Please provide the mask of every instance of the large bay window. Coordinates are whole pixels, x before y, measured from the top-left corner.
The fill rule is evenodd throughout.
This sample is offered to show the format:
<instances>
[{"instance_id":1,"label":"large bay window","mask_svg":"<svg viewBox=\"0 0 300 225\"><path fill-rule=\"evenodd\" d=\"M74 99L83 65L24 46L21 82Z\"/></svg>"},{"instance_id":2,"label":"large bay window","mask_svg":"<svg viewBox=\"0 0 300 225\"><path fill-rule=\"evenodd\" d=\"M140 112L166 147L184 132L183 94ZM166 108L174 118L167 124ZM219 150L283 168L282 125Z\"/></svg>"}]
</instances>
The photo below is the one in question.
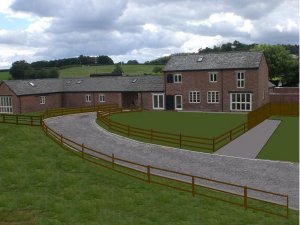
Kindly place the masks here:
<instances>
[{"instance_id":1,"label":"large bay window","mask_svg":"<svg viewBox=\"0 0 300 225\"><path fill-rule=\"evenodd\" d=\"M11 114L13 113L12 104L11 96L0 96L0 113L6 113Z\"/></svg>"},{"instance_id":2,"label":"large bay window","mask_svg":"<svg viewBox=\"0 0 300 225\"><path fill-rule=\"evenodd\" d=\"M250 93L231 93L230 96L230 110L233 111L251 111L252 109L252 94Z\"/></svg>"},{"instance_id":3,"label":"large bay window","mask_svg":"<svg viewBox=\"0 0 300 225\"><path fill-rule=\"evenodd\" d=\"M164 94L158 93L160 94L154 94L152 95L153 109L164 109Z\"/></svg>"}]
</instances>

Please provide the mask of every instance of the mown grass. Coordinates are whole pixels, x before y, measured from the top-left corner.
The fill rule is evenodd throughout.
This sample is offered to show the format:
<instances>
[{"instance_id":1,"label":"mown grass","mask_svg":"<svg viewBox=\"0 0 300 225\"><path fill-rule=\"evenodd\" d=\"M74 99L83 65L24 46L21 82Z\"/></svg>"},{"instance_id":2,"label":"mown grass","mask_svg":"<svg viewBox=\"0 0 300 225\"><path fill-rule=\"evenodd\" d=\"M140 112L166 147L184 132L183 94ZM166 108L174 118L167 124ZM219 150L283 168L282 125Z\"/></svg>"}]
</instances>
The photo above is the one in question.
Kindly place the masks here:
<instances>
[{"instance_id":1,"label":"mown grass","mask_svg":"<svg viewBox=\"0 0 300 225\"><path fill-rule=\"evenodd\" d=\"M89 66L73 67L59 70L60 76L60 78L85 77L89 77L91 73L110 73L114 70L115 66L116 65L106 65L104 66ZM152 69L153 71L153 68L158 66L160 67L164 67L161 65L122 65L123 70L126 75L138 75L149 74L153 74ZM159 76L162 73L158 73Z\"/></svg>"},{"instance_id":2,"label":"mown grass","mask_svg":"<svg viewBox=\"0 0 300 225\"><path fill-rule=\"evenodd\" d=\"M298 212L291 210L289 219L249 210L226 203L201 197L193 197L189 194L153 184L149 184L94 165L64 150L43 134L40 128L35 127L0 124L0 141L1 145L0 156L1 160L0 167L0 220L11 221L17 216L20 225L22 221L33 221L33 224L82 224L86 225L91 224L115 225L119 224L138 225L198 224L205 225L238 225L242 224L269 225L277 224L290 225L298 223ZM32 212L22 216L25 211Z\"/></svg>"},{"instance_id":3,"label":"mown grass","mask_svg":"<svg viewBox=\"0 0 300 225\"><path fill-rule=\"evenodd\" d=\"M286 161L299 162L299 117L290 117L278 116L274 116L270 119L277 119L282 121L279 126L273 134L262 150L256 158L264 159L277 160Z\"/></svg>"}]
</instances>

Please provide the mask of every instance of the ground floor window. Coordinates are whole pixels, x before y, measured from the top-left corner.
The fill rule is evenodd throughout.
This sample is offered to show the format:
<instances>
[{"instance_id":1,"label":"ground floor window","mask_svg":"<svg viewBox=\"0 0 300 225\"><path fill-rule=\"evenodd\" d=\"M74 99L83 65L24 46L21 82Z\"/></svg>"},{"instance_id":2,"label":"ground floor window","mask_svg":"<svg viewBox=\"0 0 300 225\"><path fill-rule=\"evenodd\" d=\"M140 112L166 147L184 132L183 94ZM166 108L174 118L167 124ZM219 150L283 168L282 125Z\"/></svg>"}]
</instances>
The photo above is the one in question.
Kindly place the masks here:
<instances>
[{"instance_id":1,"label":"ground floor window","mask_svg":"<svg viewBox=\"0 0 300 225\"><path fill-rule=\"evenodd\" d=\"M100 96L99 94L99 102L105 102L105 95L101 94Z\"/></svg>"},{"instance_id":2,"label":"ground floor window","mask_svg":"<svg viewBox=\"0 0 300 225\"><path fill-rule=\"evenodd\" d=\"M0 96L0 113L13 113L12 106L12 101L10 96Z\"/></svg>"},{"instance_id":3,"label":"ground floor window","mask_svg":"<svg viewBox=\"0 0 300 225\"><path fill-rule=\"evenodd\" d=\"M251 111L252 109L252 94L250 93L231 93L230 96L230 110L233 111Z\"/></svg>"},{"instance_id":4,"label":"ground floor window","mask_svg":"<svg viewBox=\"0 0 300 225\"><path fill-rule=\"evenodd\" d=\"M46 100L46 97L44 96L40 96L40 104L45 104Z\"/></svg>"},{"instance_id":5,"label":"ground floor window","mask_svg":"<svg viewBox=\"0 0 300 225\"><path fill-rule=\"evenodd\" d=\"M153 101L153 109L164 109L164 94L154 94L152 95L153 97L152 96Z\"/></svg>"},{"instance_id":6,"label":"ground floor window","mask_svg":"<svg viewBox=\"0 0 300 225\"><path fill-rule=\"evenodd\" d=\"M207 103L219 103L219 92L217 91L208 91L207 94Z\"/></svg>"},{"instance_id":7,"label":"ground floor window","mask_svg":"<svg viewBox=\"0 0 300 225\"><path fill-rule=\"evenodd\" d=\"M85 101L87 102L91 102L91 95L90 94L86 94L85 97Z\"/></svg>"},{"instance_id":8,"label":"ground floor window","mask_svg":"<svg viewBox=\"0 0 300 225\"><path fill-rule=\"evenodd\" d=\"M189 94L189 103L200 103L200 91L190 91Z\"/></svg>"}]
</instances>

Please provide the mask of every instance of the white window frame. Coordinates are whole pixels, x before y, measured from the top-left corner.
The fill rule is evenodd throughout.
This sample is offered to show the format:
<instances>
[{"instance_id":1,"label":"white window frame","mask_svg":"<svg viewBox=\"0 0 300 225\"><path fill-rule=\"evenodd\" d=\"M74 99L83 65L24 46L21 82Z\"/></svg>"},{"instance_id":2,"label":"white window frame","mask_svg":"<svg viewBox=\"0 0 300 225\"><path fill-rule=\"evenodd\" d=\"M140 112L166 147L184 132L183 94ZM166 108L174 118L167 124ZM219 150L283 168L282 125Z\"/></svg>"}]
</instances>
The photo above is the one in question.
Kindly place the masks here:
<instances>
[{"instance_id":1,"label":"white window frame","mask_svg":"<svg viewBox=\"0 0 300 225\"><path fill-rule=\"evenodd\" d=\"M201 102L201 98L200 91L190 91L189 94L189 103L195 104L196 102L196 104Z\"/></svg>"},{"instance_id":2,"label":"white window frame","mask_svg":"<svg viewBox=\"0 0 300 225\"><path fill-rule=\"evenodd\" d=\"M182 110L183 108L183 102L182 98L183 100L182 95L176 95L174 96L175 100L174 98L175 108L175 110ZM177 108L177 97L180 97L181 98L180 102L181 100L180 104L181 102L181 107L179 108Z\"/></svg>"},{"instance_id":3,"label":"white window frame","mask_svg":"<svg viewBox=\"0 0 300 225\"><path fill-rule=\"evenodd\" d=\"M218 104L219 102L219 91L208 91L207 94L207 103L210 104Z\"/></svg>"},{"instance_id":4,"label":"white window frame","mask_svg":"<svg viewBox=\"0 0 300 225\"><path fill-rule=\"evenodd\" d=\"M0 113L7 114L11 114L13 113L12 100L11 96L0 96Z\"/></svg>"},{"instance_id":5,"label":"white window frame","mask_svg":"<svg viewBox=\"0 0 300 225\"><path fill-rule=\"evenodd\" d=\"M233 111L252 111L252 93L230 93L230 110ZM233 96L235 96L235 101L233 101ZM247 101L247 96L249 96L249 101ZM247 104L249 107L249 109L247 109ZM242 100L245 99L245 101Z\"/></svg>"},{"instance_id":6,"label":"white window frame","mask_svg":"<svg viewBox=\"0 0 300 225\"><path fill-rule=\"evenodd\" d=\"M46 103L46 96L40 96L40 104L43 105Z\"/></svg>"},{"instance_id":7,"label":"white window frame","mask_svg":"<svg viewBox=\"0 0 300 225\"><path fill-rule=\"evenodd\" d=\"M210 72L209 75L209 82L212 83L216 83L217 81L217 72Z\"/></svg>"},{"instance_id":8,"label":"white window frame","mask_svg":"<svg viewBox=\"0 0 300 225\"><path fill-rule=\"evenodd\" d=\"M175 74L174 73L173 78L174 83L182 83L182 74Z\"/></svg>"},{"instance_id":9,"label":"white window frame","mask_svg":"<svg viewBox=\"0 0 300 225\"><path fill-rule=\"evenodd\" d=\"M90 103L91 101L91 94L86 94L85 97L85 101L86 103Z\"/></svg>"},{"instance_id":10,"label":"white window frame","mask_svg":"<svg viewBox=\"0 0 300 225\"><path fill-rule=\"evenodd\" d=\"M105 102L105 95L103 94L99 94L99 102Z\"/></svg>"},{"instance_id":11,"label":"white window frame","mask_svg":"<svg viewBox=\"0 0 300 225\"><path fill-rule=\"evenodd\" d=\"M245 78L246 74L245 76L245 71L236 71L236 82L237 88L245 88Z\"/></svg>"},{"instance_id":12,"label":"white window frame","mask_svg":"<svg viewBox=\"0 0 300 225\"><path fill-rule=\"evenodd\" d=\"M160 110L164 110L164 94L162 93L153 93L152 96L152 105L153 109ZM157 98L158 105L156 106L155 107L155 103L154 99ZM162 99L162 103L161 105L160 99ZM162 98L159 97L162 96ZM161 106L162 104L162 108Z\"/></svg>"}]
</instances>

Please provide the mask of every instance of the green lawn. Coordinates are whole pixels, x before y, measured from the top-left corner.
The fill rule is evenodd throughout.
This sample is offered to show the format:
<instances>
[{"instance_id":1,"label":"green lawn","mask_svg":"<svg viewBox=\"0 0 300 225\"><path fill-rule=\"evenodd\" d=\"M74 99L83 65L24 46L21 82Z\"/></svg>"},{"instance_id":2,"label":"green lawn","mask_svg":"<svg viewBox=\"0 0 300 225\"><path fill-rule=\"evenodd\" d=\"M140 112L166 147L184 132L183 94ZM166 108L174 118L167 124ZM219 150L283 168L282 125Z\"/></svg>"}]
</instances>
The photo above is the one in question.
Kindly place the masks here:
<instances>
[{"instance_id":1,"label":"green lawn","mask_svg":"<svg viewBox=\"0 0 300 225\"><path fill-rule=\"evenodd\" d=\"M8 71L3 72L2 70L0 73L0 81L3 80L8 80L10 77L10 75Z\"/></svg>"},{"instance_id":2,"label":"green lawn","mask_svg":"<svg viewBox=\"0 0 300 225\"><path fill-rule=\"evenodd\" d=\"M0 143L1 147L0 154L1 161L0 166L0 224L39 224L43 225L52 224L115 225L119 224L126 225L136 224L141 225L174 225L178 224L191 225L199 224L204 225L239 225L243 224L264 225L272 225L276 224L291 225L298 223L298 211L289 210L290 216L288 220L280 217L241 208L230 204L201 197L193 197L188 193L182 192L156 185L143 182L94 165L64 150L43 134L39 127L20 126L0 124Z\"/></svg>"},{"instance_id":3,"label":"green lawn","mask_svg":"<svg viewBox=\"0 0 300 225\"><path fill-rule=\"evenodd\" d=\"M209 138L211 137L218 136L243 123L246 122L247 114L214 113L185 112L152 111L142 111L144 112L139 112L116 114L112 115L111 118L114 121L133 126L146 129L151 129L166 132L178 134L181 132L183 134Z\"/></svg>"},{"instance_id":4,"label":"green lawn","mask_svg":"<svg viewBox=\"0 0 300 225\"><path fill-rule=\"evenodd\" d=\"M281 123L269 140L260 153L257 158L264 159L277 160L286 161L299 162L299 117L282 117L275 116L271 119L278 119L282 121Z\"/></svg>"},{"instance_id":5,"label":"green lawn","mask_svg":"<svg viewBox=\"0 0 300 225\"><path fill-rule=\"evenodd\" d=\"M88 77L92 73L109 73L113 71L115 67L115 65L107 65L105 66L90 66L74 67L63 69L60 70L60 78L81 77ZM152 70L155 67L160 65L122 65L125 74L130 75L138 75L149 74L153 74Z\"/></svg>"}]
</instances>

